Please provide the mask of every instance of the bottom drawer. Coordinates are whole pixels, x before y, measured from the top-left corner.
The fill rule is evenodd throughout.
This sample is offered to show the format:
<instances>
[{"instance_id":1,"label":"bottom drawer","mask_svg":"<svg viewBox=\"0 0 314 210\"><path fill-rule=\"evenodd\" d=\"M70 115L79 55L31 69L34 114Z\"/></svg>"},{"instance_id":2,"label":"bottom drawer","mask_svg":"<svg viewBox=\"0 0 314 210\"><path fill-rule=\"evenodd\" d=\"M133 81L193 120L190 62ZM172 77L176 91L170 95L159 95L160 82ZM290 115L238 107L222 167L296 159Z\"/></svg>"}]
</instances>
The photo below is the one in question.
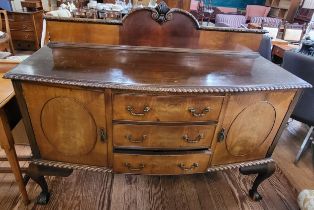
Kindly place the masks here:
<instances>
[{"instance_id":1,"label":"bottom drawer","mask_svg":"<svg viewBox=\"0 0 314 210\"><path fill-rule=\"evenodd\" d=\"M206 172L209 164L210 153L207 149L207 151L183 153L182 152L178 152L171 154L134 154L118 153L114 153L114 161L113 166L114 172L119 173L145 174L171 175L186 174L201 173Z\"/></svg>"}]
</instances>

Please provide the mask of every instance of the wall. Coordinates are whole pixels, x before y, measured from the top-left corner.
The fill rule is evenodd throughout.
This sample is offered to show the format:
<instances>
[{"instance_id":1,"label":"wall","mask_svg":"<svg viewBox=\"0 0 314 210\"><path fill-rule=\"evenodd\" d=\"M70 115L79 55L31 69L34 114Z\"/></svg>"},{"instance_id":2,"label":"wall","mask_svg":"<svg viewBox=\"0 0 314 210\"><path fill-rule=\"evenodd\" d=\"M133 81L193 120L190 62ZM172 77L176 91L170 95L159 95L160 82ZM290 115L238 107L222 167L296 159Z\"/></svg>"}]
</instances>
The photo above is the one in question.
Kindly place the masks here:
<instances>
[{"instance_id":1,"label":"wall","mask_svg":"<svg viewBox=\"0 0 314 210\"><path fill-rule=\"evenodd\" d=\"M233 7L238 8L246 8L246 5L263 5L265 4L265 0L212 0L212 5L217 6Z\"/></svg>"}]
</instances>

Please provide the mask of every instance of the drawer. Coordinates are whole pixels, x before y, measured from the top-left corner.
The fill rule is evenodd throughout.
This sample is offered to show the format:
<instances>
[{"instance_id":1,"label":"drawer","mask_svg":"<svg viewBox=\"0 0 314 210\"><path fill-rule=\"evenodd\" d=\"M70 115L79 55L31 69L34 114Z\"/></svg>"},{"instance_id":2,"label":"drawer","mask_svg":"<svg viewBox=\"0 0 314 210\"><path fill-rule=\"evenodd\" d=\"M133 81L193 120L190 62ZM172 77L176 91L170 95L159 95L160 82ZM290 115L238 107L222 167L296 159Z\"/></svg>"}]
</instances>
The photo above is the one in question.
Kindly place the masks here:
<instances>
[{"instance_id":1,"label":"drawer","mask_svg":"<svg viewBox=\"0 0 314 210\"><path fill-rule=\"evenodd\" d=\"M8 13L8 16L10 24L12 23L10 22L17 21L32 21L32 15L25 13Z\"/></svg>"},{"instance_id":2,"label":"drawer","mask_svg":"<svg viewBox=\"0 0 314 210\"><path fill-rule=\"evenodd\" d=\"M184 174L203 173L207 170L209 162L210 155L210 151L204 151L200 152L191 153L165 154L155 154L134 154L118 153L114 153L114 159L113 166L114 172L119 173L145 174L154 174L173 175Z\"/></svg>"},{"instance_id":3,"label":"drawer","mask_svg":"<svg viewBox=\"0 0 314 210\"><path fill-rule=\"evenodd\" d=\"M117 124L113 126L113 143L115 147L118 147L125 148L123 147L144 149L147 148L156 149L160 148L165 149L188 149L205 148L209 148L215 131L216 125L193 125L179 126L157 125L139 125L121 124Z\"/></svg>"},{"instance_id":4,"label":"drawer","mask_svg":"<svg viewBox=\"0 0 314 210\"><path fill-rule=\"evenodd\" d=\"M15 40L33 41L35 40L34 32L30 32L18 31L11 31L12 39Z\"/></svg>"},{"instance_id":5,"label":"drawer","mask_svg":"<svg viewBox=\"0 0 314 210\"><path fill-rule=\"evenodd\" d=\"M10 30L13 31L34 31L34 27L32 22L20 21L18 22L11 22L10 25Z\"/></svg>"},{"instance_id":6,"label":"drawer","mask_svg":"<svg viewBox=\"0 0 314 210\"><path fill-rule=\"evenodd\" d=\"M217 121L219 116L223 100L223 96L155 96L149 95L127 94L115 94L113 100L113 120L120 120L143 121L170 121L174 122L185 121Z\"/></svg>"}]
</instances>

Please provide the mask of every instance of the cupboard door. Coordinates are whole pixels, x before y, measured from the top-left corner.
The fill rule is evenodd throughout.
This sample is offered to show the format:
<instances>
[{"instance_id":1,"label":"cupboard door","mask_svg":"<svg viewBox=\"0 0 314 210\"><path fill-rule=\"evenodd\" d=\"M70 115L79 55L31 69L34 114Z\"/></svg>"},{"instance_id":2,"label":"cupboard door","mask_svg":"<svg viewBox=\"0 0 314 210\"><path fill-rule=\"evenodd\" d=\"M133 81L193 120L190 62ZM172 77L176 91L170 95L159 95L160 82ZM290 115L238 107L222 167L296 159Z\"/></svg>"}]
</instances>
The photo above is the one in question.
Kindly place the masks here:
<instances>
[{"instance_id":1,"label":"cupboard door","mask_svg":"<svg viewBox=\"0 0 314 210\"><path fill-rule=\"evenodd\" d=\"M276 134L295 95L295 91L278 91L274 92L264 92L239 94L235 94L230 96L225 115L220 130L224 130L224 135L219 134L217 135L225 138L218 138L214 141L217 143L213 145L214 151L212 162L211 165L218 165L265 158L267 152Z\"/></svg>"},{"instance_id":2,"label":"cupboard door","mask_svg":"<svg viewBox=\"0 0 314 210\"><path fill-rule=\"evenodd\" d=\"M107 166L107 143L104 135L106 127L105 114L105 104L104 93L100 92L84 90L72 89L46 86L27 83L23 83L22 87L29 113L35 136L40 152L42 159L82 164L86 164L100 166Z\"/></svg>"}]
</instances>

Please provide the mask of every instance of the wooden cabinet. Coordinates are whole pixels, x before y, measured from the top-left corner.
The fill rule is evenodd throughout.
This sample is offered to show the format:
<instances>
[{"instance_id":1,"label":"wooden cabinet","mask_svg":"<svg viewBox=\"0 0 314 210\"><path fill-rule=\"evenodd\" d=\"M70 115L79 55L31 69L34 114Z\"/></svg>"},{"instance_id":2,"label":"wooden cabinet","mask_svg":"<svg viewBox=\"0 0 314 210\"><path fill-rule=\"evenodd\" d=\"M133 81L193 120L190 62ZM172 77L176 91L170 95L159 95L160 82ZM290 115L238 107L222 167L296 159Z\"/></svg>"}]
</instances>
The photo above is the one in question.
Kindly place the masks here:
<instances>
[{"instance_id":1,"label":"wooden cabinet","mask_svg":"<svg viewBox=\"0 0 314 210\"><path fill-rule=\"evenodd\" d=\"M79 164L87 164L99 166L107 166L107 154L105 108L105 104L104 93L92 91L62 88L56 87L52 88L25 83L23 86L23 92L27 101L27 106L29 110L31 120L33 124L33 128L42 157L48 160L56 160L64 162L69 162Z\"/></svg>"},{"instance_id":2,"label":"wooden cabinet","mask_svg":"<svg viewBox=\"0 0 314 210\"><path fill-rule=\"evenodd\" d=\"M254 30L220 29L200 28L195 18L181 10L169 10L163 2L156 10L145 8L132 11L120 25L102 25L108 33L113 26L122 33L107 35L108 40L119 39L119 45L114 41L107 45L52 43L42 48L4 77L12 79L35 156L38 160L33 164L48 166L48 175L62 173L57 169L83 169L95 171L111 171L116 173L155 174L161 175L202 173L240 167L243 174L260 173L249 193L253 199L261 198L255 188L275 171L271 158L272 152L300 94L299 89L311 87L308 83L262 57L244 42L248 40L258 47L263 32ZM49 196L42 177L41 184L43 191L41 199ZM39 167L33 176L35 180L46 173ZM232 51L226 50L224 43L237 45ZM216 45L211 47L199 40L208 40ZM186 49L186 43L194 43L192 49ZM180 27L185 20L190 24ZM179 40L175 45L168 40ZM139 35L144 35L145 39L137 39ZM145 24L138 25L140 18ZM65 175L70 172L61 170ZM151 42L153 46L144 46Z\"/></svg>"},{"instance_id":3,"label":"wooden cabinet","mask_svg":"<svg viewBox=\"0 0 314 210\"><path fill-rule=\"evenodd\" d=\"M36 50L40 48L40 44L42 32L43 18L43 11L36 11L34 12L8 12L9 21L11 34L13 42L15 49L24 50Z\"/></svg>"},{"instance_id":4,"label":"wooden cabinet","mask_svg":"<svg viewBox=\"0 0 314 210\"><path fill-rule=\"evenodd\" d=\"M269 15L271 17L276 17L287 20L287 21L292 22L299 7L301 2L301 0L266 0L265 5L271 7L271 9Z\"/></svg>"}]
</instances>

